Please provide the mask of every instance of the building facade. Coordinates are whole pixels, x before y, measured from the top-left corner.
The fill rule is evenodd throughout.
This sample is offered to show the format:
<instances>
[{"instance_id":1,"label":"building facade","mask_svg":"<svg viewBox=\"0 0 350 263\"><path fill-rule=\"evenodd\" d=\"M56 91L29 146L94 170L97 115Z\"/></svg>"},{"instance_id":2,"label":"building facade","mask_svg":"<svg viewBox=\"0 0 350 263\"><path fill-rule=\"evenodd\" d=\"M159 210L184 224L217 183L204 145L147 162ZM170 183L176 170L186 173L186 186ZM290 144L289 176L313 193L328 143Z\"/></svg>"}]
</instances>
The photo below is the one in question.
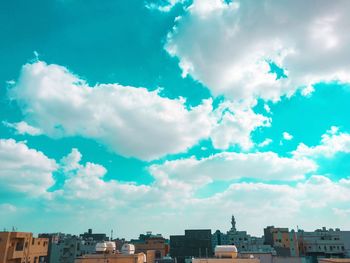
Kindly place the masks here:
<instances>
[{"instance_id":1,"label":"building facade","mask_svg":"<svg viewBox=\"0 0 350 263\"><path fill-rule=\"evenodd\" d=\"M67 234L58 233L56 234L41 234L40 237L47 237L49 240L48 259L48 263L74 263L76 257L88 254L94 253L97 241L90 238L85 239L85 240L78 236Z\"/></svg>"},{"instance_id":2,"label":"building facade","mask_svg":"<svg viewBox=\"0 0 350 263\"><path fill-rule=\"evenodd\" d=\"M261 237L255 237L250 235L245 231L239 231L237 230L235 217L232 214L231 223L231 229L225 234L217 230L212 236L212 245L213 249L218 245L235 245L240 252L260 252L275 253L274 249L270 245L264 244L264 239Z\"/></svg>"},{"instance_id":3,"label":"building facade","mask_svg":"<svg viewBox=\"0 0 350 263\"><path fill-rule=\"evenodd\" d=\"M347 252L345 248L345 244L342 238L340 229L335 230L331 229L327 230L324 226L323 228L312 232L308 232L301 230L298 231L298 235L300 251L302 255L312 257L314 262L319 258L342 258L346 257Z\"/></svg>"},{"instance_id":4,"label":"building facade","mask_svg":"<svg viewBox=\"0 0 350 263\"><path fill-rule=\"evenodd\" d=\"M137 253L139 254L129 254L131 255L125 254L90 254L84 255L75 259L75 263L107 263L105 262L112 263L146 263L145 258L146 260L145 254L141 253Z\"/></svg>"},{"instance_id":5,"label":"building facade","mask_svg":"<svg viewBox=\"0 0 350 263\"><path fill-rule=\"evenodd\" d=\"M264 244L272 246L276 252L277 256L290 257L298 257L299 255L299 245L297 233L293 230L289 231L289 229L287 228L278 228L273 226L269 226L264 229Z\"/></svg>"},{"instance_id":6,"label":"building facade","mask_svg":"<svg viewBox=\"0 0 350 263\"><path fill-rule=\"evenodd\" d=\"M209 257L213 255L212 243L211 238L212 238L211 231L212 230L206 229L202 230L185 230L185 235L176 235L170 236L170 256L175 259L177 263L184 263L186 258L199 257L199 258L204 257Z\"/></svg>"},{"instance_id":7,"label":"building facade","mask_svg":"<svg viewBox=\"0 0 350 263\"><path fill-rule=\"evenodd\" d=\"M169 251L169 246L168 241L159 234L153 235L152 232L147 232L146 235L142 234L140 235L139 239L129 241L135 246L135 252L138 253L143 253L147 254L148 249L149 250L154 250L155 252L155 259L159 259L163 258L168 255Z\"/></svg>"},{"instance_id":8,"label":"building facade","mask_svg":"<svg viewBox=\"0 0 350 263\"><path fill-rule=\"evenodd\" d=\"M0 263L47 263L47 257L49 240L46 238L34 238L32 233L24 232L0 232Z\"/></svg>"}]
</instances>

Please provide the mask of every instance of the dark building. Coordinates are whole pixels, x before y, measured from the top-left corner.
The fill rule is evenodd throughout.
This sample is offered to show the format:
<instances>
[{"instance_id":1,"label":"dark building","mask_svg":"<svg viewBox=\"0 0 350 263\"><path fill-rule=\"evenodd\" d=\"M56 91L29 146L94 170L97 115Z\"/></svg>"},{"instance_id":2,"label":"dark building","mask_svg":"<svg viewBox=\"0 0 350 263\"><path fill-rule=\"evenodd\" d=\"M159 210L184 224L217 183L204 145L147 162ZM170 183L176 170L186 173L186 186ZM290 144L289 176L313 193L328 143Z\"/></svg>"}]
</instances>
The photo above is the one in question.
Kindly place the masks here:
<instances>
[{"instance_id":1,"label":"dark building","mask_svg":"<svg viewBox=\"0 0 350 263\"><path fill-rule=\"evenodd\" d=\"M83 233L85 234L80 234L80 236L83 240L87 240L102 241L107 241L110 239L105 235L107 234L101 233L92 233L92 229L88 229L88 232Z\"/></svg>"},{"instance_id":2,"label":"dark building","mask_svg":"<svg viewBox=\"0 0 350 263\"><path fill-rule=\"evenodd\" d=\"M198 257L196 258L206 257L210 257L213 255L212 244L212 239L211 230L207 229L202 230L185 230L185 235L178 235L170 236L170 256L175 259L176 259L177 263L185 263L185 258Z\"/></svg>"}]
</instances>

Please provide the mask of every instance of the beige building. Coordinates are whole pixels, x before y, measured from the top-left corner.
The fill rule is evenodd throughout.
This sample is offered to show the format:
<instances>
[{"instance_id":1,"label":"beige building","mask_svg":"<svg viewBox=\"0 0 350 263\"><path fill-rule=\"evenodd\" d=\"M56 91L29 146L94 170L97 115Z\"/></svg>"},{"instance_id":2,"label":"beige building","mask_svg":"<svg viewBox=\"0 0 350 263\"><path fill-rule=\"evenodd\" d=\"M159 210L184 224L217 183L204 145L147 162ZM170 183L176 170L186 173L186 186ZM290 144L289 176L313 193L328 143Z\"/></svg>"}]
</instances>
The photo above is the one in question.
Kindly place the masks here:
<instances>
[{"instance_id":1,"label":"beige building","mask_svg":"<svg viewBox=\"0 0 350 263\"><path fill-rule=\"evenodd\" d=\"M317 261L320 263L350 263L350 258L321 258Z\"/></svg>"},{"instance_id":2,"label":"beige building","mask_svg":"<svg viewBox=\"0 0 350 263\"><path fill-rule=\"evenodd\" d=\"M47 255L48 249L48 238L34 238L32 233L24 232L0 232L0 263L35 263L46 262Z\"/></svg>"},{"instance_id":3,"label":"beige building","mask_svg":"<svg viewBox=\"0 0 350 263\"><path fill-rule=\"evenodd\" d=\"M145 263L145 258L146 260L145 254L141 253L137 253L139 254L91 254L82 256L75 259L75 263L126 263Z\"/></svg>"},{"instance_id":4,"label":"beige building","mask_svg":"<svg viewBox=\"0 0 350 263\"><path fill-rule=\"evenodd\" d=\"M305 257L298 257L286 256L282 257L274 255L271 253L262 253L264 252L258 253L260 252L248 253L250 252L244 253L245 252L241 253L240 252L240 257L243 258L249 258L252 256L260 260L260 263L306 263L307 261Z\"/></svg>"},{"instance_id":5,"label":"beige building","mask_svg":"<svg viewBox=\"0 0 350 263\"><path fill-rule=\"evenodd\" d=\"M252 257L246 258L238 258L238 252L236 247L231 245L225 245L221 246L216 246L215 249L215 257L211 258L194 258L192 259L192 263L260 263L260 260L257 258L250 258Z\"/></svg>"},{"instance_id":6,"label":"beige building","mask_svg":"<svg viewBox=\"0 0 350 263\"><path fill-rule=\"evenodd\" d=\"M145 253L145 254L150 250L154 250L155 252L155 258L159 259L165 257L169 252L169 247L167 243L166 245L165 239L162 237L150 237L139 243L134 243L135 247L135 252L138 253Z\"/></svg>"}]
</instances>

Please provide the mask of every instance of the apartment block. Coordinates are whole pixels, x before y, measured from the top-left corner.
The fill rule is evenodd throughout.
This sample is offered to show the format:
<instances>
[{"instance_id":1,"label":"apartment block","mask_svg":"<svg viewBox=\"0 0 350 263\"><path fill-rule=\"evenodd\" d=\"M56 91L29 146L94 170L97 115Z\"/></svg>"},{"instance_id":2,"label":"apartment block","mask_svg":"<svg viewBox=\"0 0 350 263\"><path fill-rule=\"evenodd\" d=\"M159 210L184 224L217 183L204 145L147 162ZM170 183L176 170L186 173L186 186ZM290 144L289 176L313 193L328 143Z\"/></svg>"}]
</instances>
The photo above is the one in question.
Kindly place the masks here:
<instances>
[{"instance_id":1,"label":"apartment block","mask_svg":"<svg viewBox=\"0 0 350 263\"><path fill-rule=\"evenodd\" d=\"M201 229L199 230L185 230L185 235L176 235L170 236L170 256L175 259L176 259L177 263L184 263L186 258L199 257L199 258L204 257L209 257L213 255L212 243L211 238L211 229Z\"/></svg>"},{"instance_id":2,"label":"apartment block","mask_svg":"<svg viewBox=\"0 0 350 263\"><path fill-rule=\"evenodd\" d=\"M272 226L269 226L264 229L264 244L272 246L275 249L277 256L292 257L298 257L299 255L299 248L298 237L295 231L293 230L289 231L289 229L287 228L280 228Z\"/></svg>"},{"instance_id":3,"label":"apartment block","mask_svg":"<svg viewBox=\"0 0 350 263\"><path fill-rule=\"evenodd\" d=\"M139 238L140 239L134 239L130 240L130 244L131 242L135 247L135 253L143 253L147 254L147 251L152 250L156 251L155 252L155 259L160 259L166 256L169 252L169 247L168 240L164 239L161 234L157 234L155 235L151 233L153 232L148 232L145 234L141 234Z\"/></svg>"},{"instance_id":4,"label":"apartment block","mask_svg":"<svg viewBox=\"0 0 350 263\"><path fill-rule=\"evenodd\" d=\"M26 232L0 232L0 263L46 263L47 261L48 246L49 240L46 238L35 238L32 233Z\"/></svg>"}]
</instances>

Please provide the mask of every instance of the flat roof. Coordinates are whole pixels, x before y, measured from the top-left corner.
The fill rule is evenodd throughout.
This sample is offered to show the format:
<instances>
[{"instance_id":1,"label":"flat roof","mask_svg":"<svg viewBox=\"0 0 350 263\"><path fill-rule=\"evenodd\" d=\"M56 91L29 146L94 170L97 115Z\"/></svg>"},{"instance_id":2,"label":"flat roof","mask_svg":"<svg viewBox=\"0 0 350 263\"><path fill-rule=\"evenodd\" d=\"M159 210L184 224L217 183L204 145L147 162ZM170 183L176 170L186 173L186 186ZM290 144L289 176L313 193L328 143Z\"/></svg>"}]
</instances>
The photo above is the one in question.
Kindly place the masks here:
<instances>
[{"instance_id":1,"label":"flat roof","mask_svg":"<svg viewBox=\"0 0 350 263\"><path fill-rule=\"evenodd\" d=\"M350 258L320 258L319 261L331 262L340 263L350 263Z\"/></svg>"}]
</instances>

